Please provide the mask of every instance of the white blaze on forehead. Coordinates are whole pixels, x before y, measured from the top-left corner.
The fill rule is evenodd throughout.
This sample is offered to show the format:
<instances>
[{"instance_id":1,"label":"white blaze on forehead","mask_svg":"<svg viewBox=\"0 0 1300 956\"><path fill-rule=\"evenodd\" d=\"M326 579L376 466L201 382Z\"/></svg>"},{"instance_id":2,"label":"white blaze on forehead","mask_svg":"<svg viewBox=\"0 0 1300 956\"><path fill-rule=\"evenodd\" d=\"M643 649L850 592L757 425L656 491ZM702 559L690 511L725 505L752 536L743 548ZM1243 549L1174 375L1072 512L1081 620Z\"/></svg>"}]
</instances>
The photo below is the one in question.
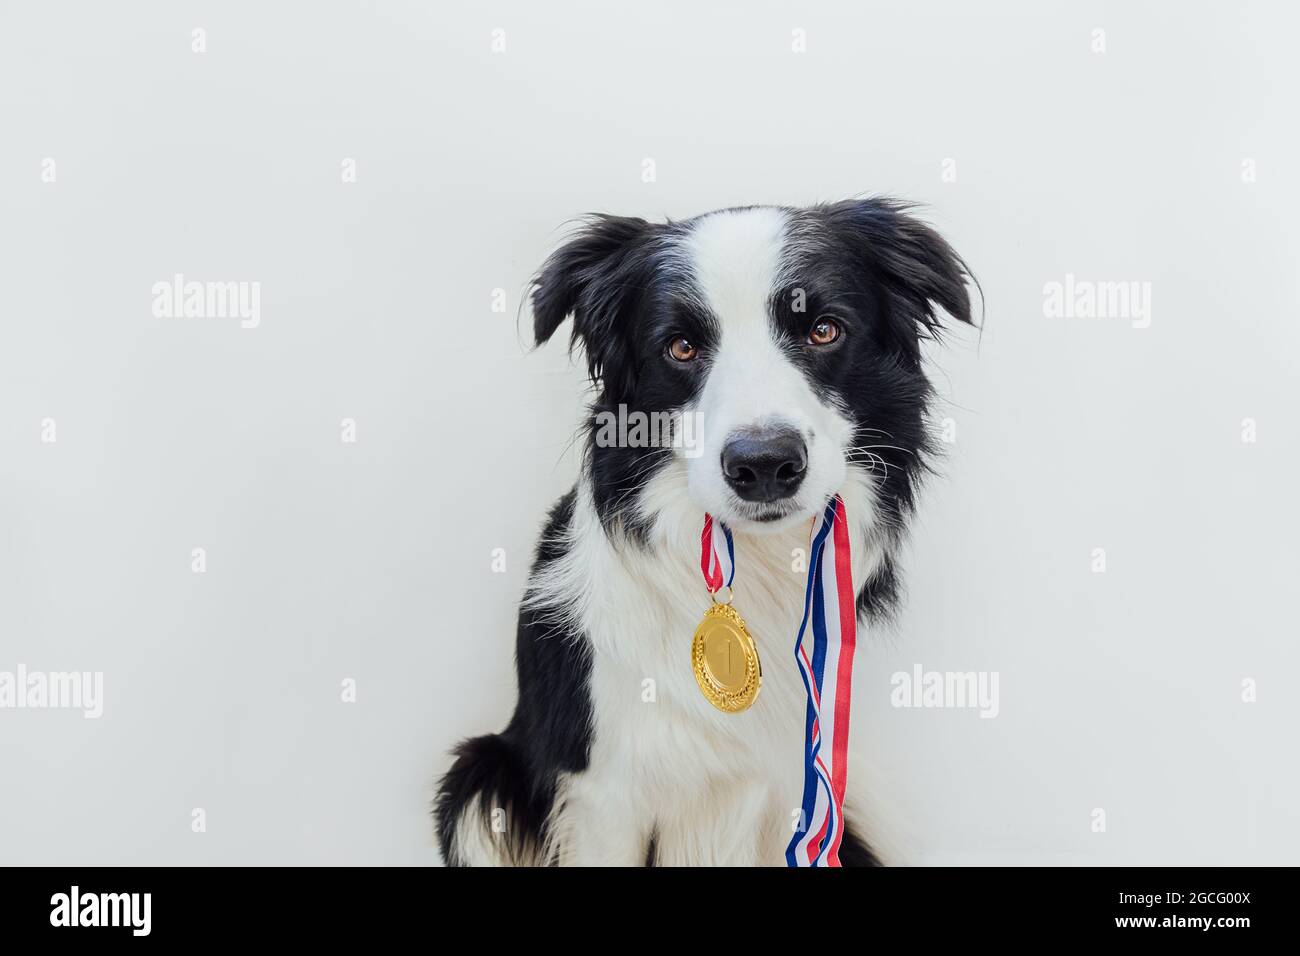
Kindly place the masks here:
<instances>
[{"instance_id":1,"label":"white blaze on forehead","mask_svg":"<svg viewBox=\"0 0 1300 956\"><path fill-rule=\"evenodd\" d=\"M685 242L688 259L699 290L707 305L722 324L724 333L735 324L766 323L768 300L778 283L788 215L782 210L769 208L717 212L699 220Z\"/></svg>"},{"instance_id":2,"label":"white blaze on forehead","mask_svg":"<svg viewBox=\"0 0 1300 956\"><path fill-rule=\"evenodd\" d=\"M808 386L777 342L770 315L771 299L781 280L783 250L787 229L787 214L780 209L760 208L716 213L700 219L684 245L698 293L718 324L719 335L710 358L710 372L701 401L705 430L715 436L777 416L800 423L799 406L807 404Z\"/></svg>"}]
</instances>

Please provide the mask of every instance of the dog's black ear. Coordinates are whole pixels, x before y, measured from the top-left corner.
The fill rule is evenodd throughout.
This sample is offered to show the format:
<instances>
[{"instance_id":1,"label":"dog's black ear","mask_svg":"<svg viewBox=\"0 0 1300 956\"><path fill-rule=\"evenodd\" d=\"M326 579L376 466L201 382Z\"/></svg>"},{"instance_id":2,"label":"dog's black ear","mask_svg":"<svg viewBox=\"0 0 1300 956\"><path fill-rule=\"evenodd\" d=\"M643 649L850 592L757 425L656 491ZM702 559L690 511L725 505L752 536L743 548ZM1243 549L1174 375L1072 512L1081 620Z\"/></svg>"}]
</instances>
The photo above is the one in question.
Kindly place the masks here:
<instances>
[{"instance_id":1,"label":"dog's black ear","mask_svg":"<svg viewBox=\"0 0 1300 956\"><path fill-rule=\"evenodd\" d=\"M907 311L923 336L936 337L943 325L934 308L936 304L958 321L974 325L966 280L975 281L965 262L936 231L908 214L911 205L897 200L877 198L842 202L822 207L834 232L861 246L880 280L886 283L894 297L907 303Z\"/></svg>"},{"instance_id":2,"label":"dog's black ear","mask_svg":"<svg viewBox=\"0 0 1300 956\"><path fill-rule=\"evenodd\" d=\"M549 257L532 283L531 299L536 343L541 344L549 340L568 315L575 317L570 348L582 343L586 351L591 378L598 380L624 337L618 317L643 284L637 272L645 263L644 246L654 227L643 219L600 215L590 217L575 234Z\"/></svg>"}]
</instances>

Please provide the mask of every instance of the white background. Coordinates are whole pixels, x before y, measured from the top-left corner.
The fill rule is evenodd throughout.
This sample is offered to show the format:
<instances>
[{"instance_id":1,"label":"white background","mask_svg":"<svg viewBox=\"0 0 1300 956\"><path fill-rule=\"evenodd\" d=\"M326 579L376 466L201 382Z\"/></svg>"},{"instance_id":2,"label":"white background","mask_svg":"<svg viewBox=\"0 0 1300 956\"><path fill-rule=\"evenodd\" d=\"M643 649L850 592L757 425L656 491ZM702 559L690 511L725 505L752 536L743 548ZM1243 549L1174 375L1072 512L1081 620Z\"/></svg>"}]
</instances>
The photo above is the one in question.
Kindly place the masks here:
<instances>
[{"instance_id":1,"label":"white background","mask_svg":"<svg viewBox=\"0 0 1300 956\"><path fill-rule=\"evenodd\" d=\"M736 4L160 3L6 4L0 19L0 669L104 671L104 717L87 721L76 711L0 710L0 861L8 863L434 863L428 795L456 739L501 728L512 706L514 609L544 509L573 482L582 381L559 343L533 353L516 314L527 280L575 216L591 211L679 218L734 203L798 204L880 192L918 200L983 281L988 324L934 354L935 377L958 432L940 478L928 486L906 559L907 606L892 631L872 634L857 684L855 738L881 768L871 785L911 818L917 862L1297 863L1297 593L1297 150L1294 4ZM914 666L1000 673L1001 714L890 708L889 674ZM261 321L154 318L151 285L180 271L189 279L261 282ZM1045 318L1042 286L1065 278L1152 283L1152 322ZM491 573L491 549L505 548L508 573ZM340 441L341 419L356 419L357 443ZM357 680L357 703L340 702L343 679ZM207 549L207 573L190 571L195 547ZM507 290L507 313L490 311L494 288ZM57 422L57 443L40 442L44 418ZM207 52L192 53L192 29L206 29ZM191 832L192 809L206 810L207 832ZM357 183L341 182L344 158L356 159ZM1257 680L1258 702L1241 702L1245 678ZM792 30L806 30L807 53L792 53ZM1106 833L1091 832L1094 807L1106 810ZM1105 549L1106 573L1092 573L1093 548Z\"/></svg>"}]
</instances>

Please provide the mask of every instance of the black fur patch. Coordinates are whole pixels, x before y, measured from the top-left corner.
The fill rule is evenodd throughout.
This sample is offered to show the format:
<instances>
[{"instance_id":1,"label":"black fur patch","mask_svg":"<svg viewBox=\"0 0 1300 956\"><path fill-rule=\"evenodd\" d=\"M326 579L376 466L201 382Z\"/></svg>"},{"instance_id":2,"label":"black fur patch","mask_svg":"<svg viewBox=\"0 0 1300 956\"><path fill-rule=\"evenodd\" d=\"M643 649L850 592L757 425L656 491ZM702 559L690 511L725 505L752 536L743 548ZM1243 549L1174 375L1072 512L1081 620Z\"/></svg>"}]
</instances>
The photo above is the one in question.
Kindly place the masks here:
<instances>
[{"instance_id":1,"label":"black fur patch","mask_svg":"<svg viewBox=\"0 0 1300 956\"><path fill-rule=\"evenodd\" d=\"M493 835L501 840L505 858L521 862L546 838L546 823L554 802L557 777L562 772L578 772L587 767L591 735L590 652L586 637L557 624L545 609L523 609L519 616L516 651L518 699L514 715L503 733L465 740L455 751L456 760L439 785L434 810L438 839L447 865L464 865L453 851L453 833L459 817L471 800L477 800L486 822L491 823L493 810L502 809L505 831ZM534 572L562 555L560 536L572 521L575 493L570 491L553 509L536 554Z\"/></svg>"},{"instance_id":2,"label":"black fur patch","mask_svg":"<svg viewBox=\"0 0 1300 956\"><path fill-rule=\"evenodd\" d=\"M778 334L792 341L804 334L810 321L826 315L845 330L833 347L795 352L813 389L834 396L846 409L857 427L848 460L871 470L878 483L877 498L886 526L901 533L915 506L917 487L936 448L926 421L933 390L922 366L920 341L941 336L940 307L959 322L972 323L966 264L935 231L907 214L908 204L884 199L839 202L792 212L791 230L798 253L788 288L773 296L772 313ZM894 568L889 564L874 581L862 582L858 606L878 613L894 604ZM795 313L790 306L795 289L801 290L803 312Z\"/></svg>"},{"instance_id":3,"label":"black fur patch","mask_svg":"<svg viewBox=\"0 0 1300 956\"><path fill-rule=\"evenodd\" d=\"M839 855L840 862L842 867L878 867L882 865L880 860L865 842L859 837L850 823L846 828L841 840Z\"/></svg>"}]
</instances>

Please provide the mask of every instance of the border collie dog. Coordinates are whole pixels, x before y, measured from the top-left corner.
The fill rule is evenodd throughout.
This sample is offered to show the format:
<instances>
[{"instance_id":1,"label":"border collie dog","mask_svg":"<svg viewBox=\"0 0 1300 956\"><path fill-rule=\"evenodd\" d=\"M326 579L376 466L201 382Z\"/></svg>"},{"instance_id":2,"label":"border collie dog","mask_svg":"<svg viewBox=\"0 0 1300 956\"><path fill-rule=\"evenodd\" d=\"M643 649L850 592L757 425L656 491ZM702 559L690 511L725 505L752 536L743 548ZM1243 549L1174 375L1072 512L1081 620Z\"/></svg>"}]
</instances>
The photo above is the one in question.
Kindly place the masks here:
<instances>
[{"instance_id":1,"label":"border collie dog","mask_svg":"<svg viewBox=\"0 0 1300 956\"><path fill-rule=\"evenodd\" d=\"M595 392L580 478L554 508L541 538L518 620L516 659L519 701L504 731L464 741L439 786L434 813L442 854L451 865L783 865L803 789L806 695L793 650L803 612L806 575L796 556L808 550L811 523L836 493L845 501L861 637L896 604L896 554L932 445L925 417L932 390L922 367L921 342L939 335L941 313L971 324L968 268L944 240L897 201L870 198L804 208L746 207L663 224L612 216L593 217L543 265L530 290L536 340L543 344L572 316L572 347L584 352ZM701 571L701 529L707 512L734 534L736 603L764 661L762 692L750 710L721 713L700 693L691 666L691 638L710 600ZM700 423L692 442L661 442L653 448L598 440L598 421L622 410ZM840 859L844 865L876 865L882 833L866 832L864 778L849 771Z\"/></svg>"}]
</instances>

